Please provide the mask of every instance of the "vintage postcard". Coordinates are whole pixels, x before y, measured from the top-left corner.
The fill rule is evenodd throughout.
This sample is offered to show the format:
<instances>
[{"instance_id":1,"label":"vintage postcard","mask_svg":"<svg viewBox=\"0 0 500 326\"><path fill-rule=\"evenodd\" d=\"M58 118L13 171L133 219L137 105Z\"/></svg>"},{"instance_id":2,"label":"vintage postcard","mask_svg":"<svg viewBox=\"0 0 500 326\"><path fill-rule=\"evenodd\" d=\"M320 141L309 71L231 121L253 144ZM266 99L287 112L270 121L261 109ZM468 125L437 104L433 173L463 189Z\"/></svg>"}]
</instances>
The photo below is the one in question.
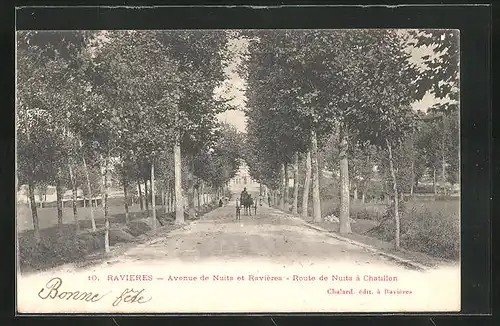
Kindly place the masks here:
<instances>
[{"instance_id":1,"label":"vintage postcard","mask_svg":"<svg viewBox=\"0 0 500 326\"><path fill-rule=\"evenodd\" d=\"M17 311L21 313L117 313L442 312L460 312L460 257L459 30L346 29L342 30L121 30L17 31L16 48Z\"/></svg>"}]
</instances>

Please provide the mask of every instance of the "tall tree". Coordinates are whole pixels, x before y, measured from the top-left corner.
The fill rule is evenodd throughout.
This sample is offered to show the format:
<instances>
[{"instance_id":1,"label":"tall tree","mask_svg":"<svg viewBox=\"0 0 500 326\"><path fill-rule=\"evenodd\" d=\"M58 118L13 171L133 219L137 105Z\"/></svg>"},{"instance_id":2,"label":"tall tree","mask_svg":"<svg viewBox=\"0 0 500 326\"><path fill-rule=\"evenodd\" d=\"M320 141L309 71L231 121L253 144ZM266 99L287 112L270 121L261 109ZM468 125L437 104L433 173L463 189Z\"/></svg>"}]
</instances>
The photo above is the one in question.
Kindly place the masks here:
<instances>
[{"instance_id":1,"label":"tall tree","mask_svg":"<svg viewBox=\"0 0 500 326\"><path fill-rule=\"evenodd\" d=\"M459 46L459 32L455 30L411 30L407 32L406 43L409 49L418 49L422 55L415 60L412 61L413 67L419 73L414 75L412 84L415 89L416 96L421 99L426 94L430 94L437 99L432 107L429 108L429 112L441 118L440 134L441 144L441 148L440 177L443 190L446 194L446 188L445 183L448 178L446 168L455 164L454 160L449 159L447 153L449 148L454 148L454 152L458 152L458 146L453 146L453 142L451 134L451 124L453 124L453 117L458 116L459 106L459 61L460 57Z\"/></svg>"},{"instance_id":2,"label":"tall tree","mask_svg":"<svg viewBox=\"0 0 500 326\"><path fill-rule=\"evenodd\" d=\"M20 32L17 37L19 67L18 74L18 108L24 115L28 120L34 114L25 114L29 111L34 112L43 117L44 122L52 126L44 130L42 137L51 148L44 156L45 160L39 162L45 169L45 182L56 181L58 223L61 231L63 221L62 216L62 185L64 181L63 169L66 169L73 144L67 141L66 137L69 133L69 122L70 112L78 101L82 92L82 85L78 80L79 74L77 54L83 42L83 34L72 32L65 33L35 32ZM34 128L26 128L29 123L21 131L28 131ZM28 181L32 183L36 180L31 176ZM34 141L34 137L26 137L30 142ZM32 175L35 169L30 169ZM23 120L23 114L19 117ZM27 159L32 161L33 157Z\"/></svg>"},{"instance_id":3,"label":"tall tree","mask_svg":"<svg viewBox=\"0 0 500 326\"><path fill-rule=\"evenodd\" d=\"M311 155L309 150L305 155L306 156L305 163L305 177L303 191L302 206L302 217L307 217L308 215L308 207L309 195L311 176Z\"/></svg>"},{"instance_id":4,"label":"tall tree","mask_svg":"<svg viewBox=\"0 0 500 326\"><path fill-rule=\"evenodd\" d=\"M180 188L182 184L181 170L182 164L181 147L190 160L197 152L199 147L194 144L203 144L207 135L206 131L211 130L217 114L228 108L214 97L214 91L224 79L224 60L227 55L226 47L226 34L222 31L177 31L166 33L162 32L158 34L158 38L166 48L168 55L178 63L177 77L179 78L179 92L175 99L176 105L175 126L174 130L175 134L174 153L176 208L176 223L184 223L183 205L181 205L182 192ZM192 163L191 170L188 175L192 175ZM188 182L191 189L192 182ZM193 201L189 202L192 207Z\"/></svg>"},{"instance_id":5,"label":"tall tree","mask_svg":"<svg viewBox=\"0 0 500 326\"><path fill-rule=\"evenodd\" d=\"M154 152L170 147L173 142L174 117L176 112L176 105L175 96L178 92L177 64L167 56L168 52L158 37L157 32L148 31L111 32L106 36L112 40L103 46L94 60L98 69L100 78L104 81L100 87L103 96L113 98L107 119L114 126L108 131L107 155L119 156L123 160L138 163L139 171L142 171L142 179L147 180L151 177L151 163L155 156ZM156 225L153 214L152 226Z\"/></svg>"},{"instance_id":6,"label":"tall tree","mask_svg":"<svg viewBox=\"0 0 500 326\"><path fill-rule=\"evenodd\" d=\"M293 188L293 195L292 210L292 214L297 214L298 210L298 200L299 180L299 161L298 152L294 153L293 166L293 181L294 179Z\"/></svg>"},{"instance_id":7,"label":"tall tree","mask_svg":"<svg viewBox=\"0 0 500 326\"><path fill-rule=\"evenodd\" d=\"M252 38L249 49L250 54L242 74L246 77L248 84L246 95L248 99L246 114L248 118L248 125L247 130L256 149L260 154L260 159L270 163L276 173L281 173L280 181L283 204L288 200L287 196L288 182L283 165L291 164L296 153L305 152L310 138L310 132L297 122L298 114L293 113L303 104L295 100L285 91L292 86L290 76L291 66L287 58L288 51L287 44L289 35L282 32L265 31L267 32L250 33L246 38ZM273 183L273 174L262 182L268 185ZM252 175L256 179L260 177Z\"/></svg>"},{"instance_id":8,"label":"tall tree","mask_svg":"<svg viewBox=\"0 0 500 326\"><path fill-rule=\"evenodd\" d=\"M411 79L415 72L408 65L409 55L403 51L400 39L394 32L380 31L375 32L371 31L369 35L374 39L373 47L366 58L366 63L363 67L362 75L371 76L376 76L376 78L368 78L358 85L357 90L360 94L364 93L366 100L363 114L353 117L359 130L359 137L386 151L392 180L395 226L395 247L399 250L400 244L399 189L394 162L394 149L400 146L406 137L412 133L415 126L416 119L415 114L410 105L412 100Z\"/></svg>"}]
</instances>

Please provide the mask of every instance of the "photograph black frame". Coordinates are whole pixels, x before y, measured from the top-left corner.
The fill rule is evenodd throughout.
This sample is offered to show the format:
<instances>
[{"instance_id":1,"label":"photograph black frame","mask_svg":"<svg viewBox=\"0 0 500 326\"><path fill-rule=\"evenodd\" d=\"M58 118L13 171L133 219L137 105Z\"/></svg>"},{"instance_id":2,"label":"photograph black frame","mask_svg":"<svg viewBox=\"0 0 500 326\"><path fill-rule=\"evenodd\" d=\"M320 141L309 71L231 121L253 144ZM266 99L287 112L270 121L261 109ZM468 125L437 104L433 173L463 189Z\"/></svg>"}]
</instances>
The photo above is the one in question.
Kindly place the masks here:
<instances>
[{"instance_id":1,"label":"photograph black frame","mask_svg":"<svg viewBox=\"0 0 500 326\"><path fill-rule=\"evenodd\" d=\"M16 10L16 29L58 30L83 29L269 29L275 28L286 29L389 28L451 28L460 30L461 56L460 70L461 98L461 223L462 315L489 315L492 308L491 234L492 160L491 79L491 6L485 5L421 5L415 6L405 5L401 6L256 6L230 7L225 6L145 7L138 8L116 7L21 7ZM6 192L12 198L5 198L8 203L15 203L13 188L14 182L14 127L14 109L9 118L4 120L2 139L11 148L7 156L12 162L12 167L7 169ZM14 220L3 219L2 224L3 239L13 246L15 229ZM414 315L455 315L428 312ZM14 204L8 210L7 214L14 214ZM7 107L15 108L12 97ZM11 65L11 73L10 77L14 77L14 64ZM321 313L308 315L334 315ZM15 269L11 273L15 280ZM242 314L222 314L234 316ZM270 314L251 314L257 316ZM343 316L353 314L334 314ZM374 314L355 314L361 316Z\"/></svg>"}]
</instances>

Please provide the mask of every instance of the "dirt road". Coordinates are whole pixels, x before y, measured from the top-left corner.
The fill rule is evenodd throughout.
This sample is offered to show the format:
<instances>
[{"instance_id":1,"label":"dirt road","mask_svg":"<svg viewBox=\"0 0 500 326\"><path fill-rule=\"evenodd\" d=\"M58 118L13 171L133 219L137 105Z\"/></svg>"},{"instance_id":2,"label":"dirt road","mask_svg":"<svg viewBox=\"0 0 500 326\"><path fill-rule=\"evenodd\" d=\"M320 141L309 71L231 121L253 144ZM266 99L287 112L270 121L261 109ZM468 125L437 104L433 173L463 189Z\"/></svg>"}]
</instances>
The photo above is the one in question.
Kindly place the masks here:
<instances>
[{"instance_id":1,"label":"dirt road","mask_svg":"<svg viewBox=\"0 0 500 326\"><path fill-rule=\"evenodd\" d=\"M192 261L220 259L227 261L236 261L243 258L255 258L286 263L312 260L316 262L321 261L349 262L355 264L364 265L372 263L378 263L396 265L389 260L358 247L329 237L323 233L306 227L300 220L273 208L266 206L258 206L256 216L253 211L251 216L246 216L242 210L241 221L235 221L235 202L230 202L227 206L219 208L204 215L201 219L150 242L132 247L113 259L114 263L127 261L142 262L149 260L169 260Z\"/></svg>"}]
</instances>

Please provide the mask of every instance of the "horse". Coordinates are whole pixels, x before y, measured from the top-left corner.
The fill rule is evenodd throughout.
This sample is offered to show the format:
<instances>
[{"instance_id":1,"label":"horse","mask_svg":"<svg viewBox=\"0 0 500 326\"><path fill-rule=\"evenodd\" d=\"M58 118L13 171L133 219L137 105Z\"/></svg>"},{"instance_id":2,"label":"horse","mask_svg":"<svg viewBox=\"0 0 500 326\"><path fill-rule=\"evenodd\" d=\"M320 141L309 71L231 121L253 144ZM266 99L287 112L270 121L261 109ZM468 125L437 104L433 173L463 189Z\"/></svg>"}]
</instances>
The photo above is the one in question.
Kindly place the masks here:
<instances>
[{"instance_id":1,"label":"horse","mask_svg":"<svg viewBox=\"0 0 500 326\"><path fill-rule=\"evenodd\" d=\"M242 203L241 203L244 208L245 212L245 215L252 215L251 212L251 207L252 207L254 203L253 199L251 195L247 194L245 197L244 199L243 197Z\"/></svg>"}]
</instances>

